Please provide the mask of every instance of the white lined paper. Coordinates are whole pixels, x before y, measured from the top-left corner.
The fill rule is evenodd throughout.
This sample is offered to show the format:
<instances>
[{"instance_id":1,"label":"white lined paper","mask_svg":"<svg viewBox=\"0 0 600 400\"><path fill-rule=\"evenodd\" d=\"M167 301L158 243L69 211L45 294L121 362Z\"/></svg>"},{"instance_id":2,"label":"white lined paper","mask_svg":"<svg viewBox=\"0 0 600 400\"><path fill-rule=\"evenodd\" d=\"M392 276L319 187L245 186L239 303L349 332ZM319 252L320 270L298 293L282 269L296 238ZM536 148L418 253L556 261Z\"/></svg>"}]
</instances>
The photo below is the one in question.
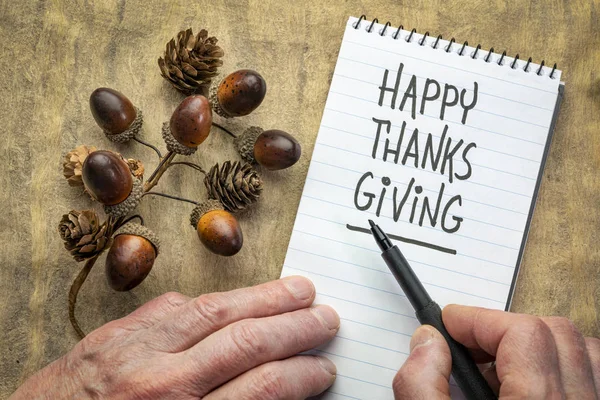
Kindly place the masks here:
<instances>
[{"instance_id":1,"label":"white lined paper","mask_svg":"<svg viewBox=\"0 0 600 400\"><path fill-rule=\"evenodd\" d=\"M330 304L339 312L342 323L338 336L330 343L314 351L334 360L338 368L337 380L324 399L393 399L391 385L393 377L408 355L410 337L418 325L413 309L384 263L371 236L348 230L346 224L366 228L368 218L373 219L387 232L457 250L455 255L401 242L397 243L432 297L442 306L452 303L504 309L510 292L554 112L561 72L556 70L553 79L548 78L552 68L541 67L542 76L535 75L540 65L531 63L525 73L526 60L520 60L511 68L514 59L505 56L503 66L497 64L500 55L491 55L489 64L483 60L489 51L479 50L475 60L470 57L476 49L466 46L462 57L457 54L463 45L454 43L448 54L443 50L449 42L441 39L436 50L432 48L435 38L427 37L423 46L418 45L423 36L415 33L410 44L405 39L410 33L402 30L397 40L391 36L397 29L387 28L385 37L378 35L384 25L375 24L371 33L364 31L370 22L354 29L355 18L350 18L344 35L281 276L305 275L315 283L318 303ZM472 168L471 178L449 182L448 175L412 164L381 160L387 139L391 148L396 148L402 123L406 123L404 139L400 147L405 152L413 129L419 128L419 147L424 145L430 133L436 148L445 125L453 142L476 143L468 158ZM402 197L412 178L423 189L415 209L418 221L425 195L435 204L441 183L445 185L441 204L460 194L463 203L449 214L463 218L459 230L453 233L443 232L438 218L437 225L410 223L409 216L415 192L411 192L397 221L393 217L393 186L398 188L398 198ZM467 101L473 97L473 81L478 82L478 101L463 125L461 107L448 108L442 121L439 115L440 99L427 103L423 116L419 112L421 89L427 77L466 90ZM374 175L360 189L376 194L375 205L366 210L358 210L354 198L358 181L367 170ZM383 107L378 104L384 70L388 70L388 86L393 86L400 63L404 65L395 109L390 108L391 93L385 93ZM417 112L414 120L409 108L397 109L407 84L414 74L417 84ZM372 156L377 126L372 118L391 121L391 133L381 130L375 160ZM389 177L390 181L380 215L375 216L383 177ZM458 155L453 162L454 171L462 175L468 166ZM459 398L459 390L452 385L453 398Z\"/></svg>"}]
</instances>

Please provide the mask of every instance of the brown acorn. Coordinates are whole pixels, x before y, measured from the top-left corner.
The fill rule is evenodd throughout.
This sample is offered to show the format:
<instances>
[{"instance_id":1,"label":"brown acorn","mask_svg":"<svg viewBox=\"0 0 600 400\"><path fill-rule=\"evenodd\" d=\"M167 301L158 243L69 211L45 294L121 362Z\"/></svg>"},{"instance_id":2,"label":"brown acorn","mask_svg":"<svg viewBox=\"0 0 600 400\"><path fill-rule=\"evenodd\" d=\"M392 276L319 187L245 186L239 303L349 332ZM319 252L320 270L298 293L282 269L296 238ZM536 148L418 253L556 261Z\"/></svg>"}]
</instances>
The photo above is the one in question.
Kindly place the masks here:
<instances>
[{"instance_id":1,"label":"brown acorn","mask_svg":"<svg viewBox=\"0 0 600 400\"><path fill-rule=\"evenodd\" d=\"M98 88L92 92L89 102L92 114L97 124L106 132L111 135L119 134L128 129L136 118L137 114L136 110L130 100L121 93L113 89L107 88Z\"/></svg>"},{"instance_id":2,"label":"brown acorn","mask_svg":"<svg viewBox=\"0 0 600 400\"><path fill-rule=\"evenodd\" d=\"M198 147L209 135L212 124L212 112L210 104L207 98L201 95L195 95L188 97L182 101L172 114L169 126L172 136L181 144L187 147L194 148Z\"/></svg>"},{"instance_id":3,"label":"brown acorn","mask_svg":"<svg viewBox=\"0 0 600 400\"><path fill-rule=\"evenodd\" d=\"M132 289L140 284L144 280L151 270L158 253L158 241L155 235L148 229L141 225L132 223L128 223L121 227L117 232L111 247L106 258L106 276L110 287L117 291L127 291Z\"/></svg>"},{"instance_id":4,"label":"brown acorn","mask_svg":"<svg viewBox=\"0 0 600 400\"><path fill-rule=\"evenodd\" d=\"M264 131L258 127L250 127L241 135L234 140L239 153L245 161L252 163L256 162L269 170L278 170L287 168L295 164L299 159L301 155L301 147L299 143L292 135L280 130L270 130Z\"/></svg>"},{"instance_id":5,"label":"brown acorn","mask_svg":"<svg viewBox=\"0 0 600 400\"><path fill-rule=\"evenodd\" d=\"M216 254L224 256L232 256L238 253L242 247L243 243L243 235L238 221L232 214L224 210L220 202L213 200L208 200L202 203L193 210L191 217L191 223L196 229L200 240L207 249Z\"/></svg>"},{"instance_id":6,"label":"brown acorn","mask_svg":"<svg viewBox=\"0 0 600 400\"><path fill-rule=\"evenodd\" d=\"M266 94L267 85L264 79L258 72L247 69L242 69L232 73L222 80L218 87L211 88L211 101L216 113L226 118L244 116L249 114L257 108L262 102Z\"/></svg>"},{"instance_id":7,"label":"brown acorn","mask_svg":"<svg viewBox=\"0 0 600 400\"><path fill-rule=\"evenodd\" d=\"M120 203L127 199L133 188L133 181L132 174L126 162L117 154L110 151L101 150L90 153L86 158L83 164L82 171L82 177L85 187L92 197L101 203L108 206L112 206Z\"/></svg>"}]
</instances>

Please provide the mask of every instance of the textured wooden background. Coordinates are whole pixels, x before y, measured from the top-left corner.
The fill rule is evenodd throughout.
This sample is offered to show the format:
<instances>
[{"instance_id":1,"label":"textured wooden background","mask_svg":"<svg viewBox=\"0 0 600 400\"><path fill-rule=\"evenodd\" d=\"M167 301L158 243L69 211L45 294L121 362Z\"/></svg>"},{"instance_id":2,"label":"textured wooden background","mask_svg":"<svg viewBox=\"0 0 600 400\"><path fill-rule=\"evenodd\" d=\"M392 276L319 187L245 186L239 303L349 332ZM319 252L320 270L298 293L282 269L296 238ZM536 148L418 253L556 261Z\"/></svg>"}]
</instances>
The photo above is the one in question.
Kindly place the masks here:
<instances>
[{"instance_id":1,"label":"textured wooden background","mask_svg":"<svg viewBox=\"0 0 600 400\"><path fill-rule=\"evenodd\" d=\"M512 310L543 315L569 315L586 335L600 335L600 252L600 80L599 1L421 1L365 1L197 0L191 1L131 0L100 1L80 0L17 1L1 0L0 5L0 169L0 397L5 397L30 374L68 351L78 341L67 319L67 288L81 266L68 257L55 228L63 212L90 207L87 196L68 186L61 174L61 155L81 143L120 151L127 156L143 159L150 170L157 164L153 151L136 144L118 147L106 140L89 113L88 98L95 87L106 86L120 90L145 112L144 137L160 145L160 128L182 97L160 77L157 62L166 42L184 27L205 28L218 37L225 53L223 72L246 67L258 70L268 82L267 97L259 109L236 123L283 129L296 135L303 147L303 158L294 168L265 175L266 190L257 208L241 218L246 243L238 257L216 258L203 249L187 219L192 206L162 198L145 199L139 210L151 228L160 229L165 246L151 274L141 286L128 293L115 293L106 286L102 258L80 293L78 316L85 331L128 313L151 298L173 289L191 296L259 283L279 276L347 16L362 14L425 31L502 50L558 63L568 87L543 182ZM197 199L205 194L200 176L176 166L166 174L157 189ZM236 156L230 137L216 130L191 159L206 167Z\"/></svg>"}]
</instances>

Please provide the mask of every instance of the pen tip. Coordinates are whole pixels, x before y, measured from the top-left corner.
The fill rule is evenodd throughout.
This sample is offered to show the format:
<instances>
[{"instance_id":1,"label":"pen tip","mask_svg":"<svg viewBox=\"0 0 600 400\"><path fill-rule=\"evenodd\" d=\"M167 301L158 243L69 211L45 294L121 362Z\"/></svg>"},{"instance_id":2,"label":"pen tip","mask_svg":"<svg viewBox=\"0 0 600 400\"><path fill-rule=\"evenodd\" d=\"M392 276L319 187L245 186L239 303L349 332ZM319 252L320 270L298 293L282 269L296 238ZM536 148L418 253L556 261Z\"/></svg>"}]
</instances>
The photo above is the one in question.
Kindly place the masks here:
<instances>
[{"instance_id":1,"label":"pen tip","mask_svg":"<svg viewBox=\"0 0 600 400\"><path fill-rule=\"evenodd\" d=\"M376 225L373 220L370 219L368 220L371 227L374 228Z\"/></svg>"}]
</instances>

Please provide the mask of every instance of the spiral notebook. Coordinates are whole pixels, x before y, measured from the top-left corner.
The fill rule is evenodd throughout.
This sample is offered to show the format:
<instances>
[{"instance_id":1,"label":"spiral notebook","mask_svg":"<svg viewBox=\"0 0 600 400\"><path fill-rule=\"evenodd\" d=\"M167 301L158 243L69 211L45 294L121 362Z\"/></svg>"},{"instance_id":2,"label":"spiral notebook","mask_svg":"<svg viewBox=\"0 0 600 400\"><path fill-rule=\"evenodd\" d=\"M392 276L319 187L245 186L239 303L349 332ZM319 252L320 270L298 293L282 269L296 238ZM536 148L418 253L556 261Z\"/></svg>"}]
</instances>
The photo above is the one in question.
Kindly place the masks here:
<instances>
[{"instance_id":1,"label":"spiral notebook","mask_svg":"<svg viewBox=\"0 0 600 400\"><path fill-rule=\"evenodd\" d=\"M367 229L370 217L394 238L431 295L441 306L454 303L500 309L509 308L563 91L560 70L501 52L435 36L367 20L363 17L349 19L345 31L281 276L304 275L314 281L317 291L317 303L331 304L341 316L341 327L334 341L313 351L334 360L338 369L336 383L322 396L326 399L393 399L392 379L408 355L411 335L418 326L413 310L381 258L380 252ZM460 390L451 383L452 398L461 398Z\"/></svg>"}]
</instances>

